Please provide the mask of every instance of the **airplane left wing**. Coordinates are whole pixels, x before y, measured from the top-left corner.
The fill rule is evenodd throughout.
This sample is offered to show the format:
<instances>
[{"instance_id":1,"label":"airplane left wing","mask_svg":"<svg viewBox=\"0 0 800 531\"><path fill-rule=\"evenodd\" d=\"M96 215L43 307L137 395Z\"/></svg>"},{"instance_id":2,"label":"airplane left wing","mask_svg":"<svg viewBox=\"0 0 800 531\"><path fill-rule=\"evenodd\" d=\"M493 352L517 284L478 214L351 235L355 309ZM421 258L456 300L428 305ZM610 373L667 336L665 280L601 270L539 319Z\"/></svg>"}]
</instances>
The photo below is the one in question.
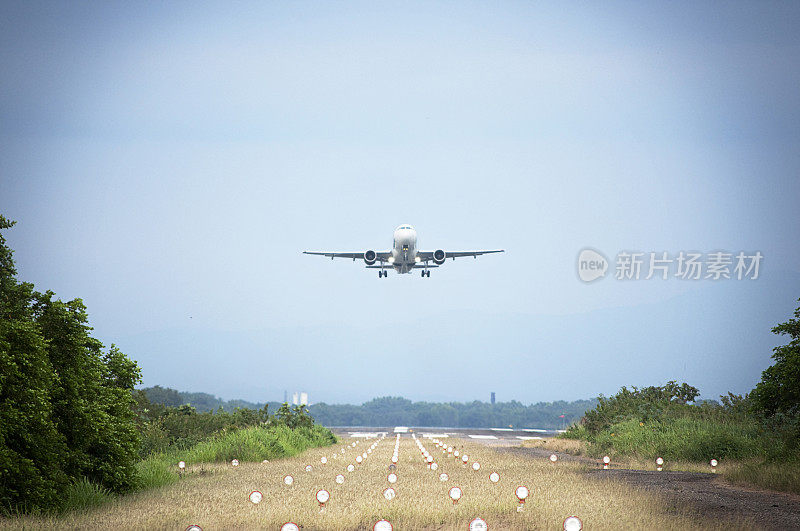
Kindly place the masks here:
<instances>
[{"instance_id":1,"label":"airplane left wing","mask_svg":"<svg viewBox=\"0 0 800 531\"><path fill-rule=\"evenodd\" d=\"M480 255L495 253L501 253L505 250L479 250L475 251L459 251L455 252L449 251L445 251L445 258L452 258L452 259L471 256L475 258ZM422 251L417 253L422 261L434 260L434 253L437 251Z\"/></svg>"}]
</instances>

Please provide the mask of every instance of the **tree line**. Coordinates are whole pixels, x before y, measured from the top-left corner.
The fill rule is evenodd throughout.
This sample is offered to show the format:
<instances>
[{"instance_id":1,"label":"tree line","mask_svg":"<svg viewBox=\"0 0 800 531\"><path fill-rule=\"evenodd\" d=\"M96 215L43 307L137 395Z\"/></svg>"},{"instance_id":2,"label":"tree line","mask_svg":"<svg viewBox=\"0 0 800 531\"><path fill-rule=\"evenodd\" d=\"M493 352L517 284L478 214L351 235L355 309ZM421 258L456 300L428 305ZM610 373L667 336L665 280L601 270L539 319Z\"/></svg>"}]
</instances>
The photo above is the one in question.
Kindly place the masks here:
<instances>
[{"instance_id":1,"label":"tree line","mask_svg":"<svg viewBox=\"0 0 800 531\"><path fill-rule=\"evenodd\" d=\"M597 400L589 400L544 402L528 405L515 401L492 404L478 401L465 403L453 402L446 403L416 402L400 397L379 397L360 405L319 403L308 406L308 411L318 423L330 427L355 426L383 427L401 425L424 427L494 428L499 427L562 429L579 420L587 410L592 409L597 404ZM266 406L274 410L281 407L281 403L254 404L239 400L225 401L206 393L188 393L158 386L142 389L150 402L175 407L189 405L200 411L209 411L215 408L227 411L233 411L243 406L247 409L259 409Z\"/></svg>"}]
</instances>

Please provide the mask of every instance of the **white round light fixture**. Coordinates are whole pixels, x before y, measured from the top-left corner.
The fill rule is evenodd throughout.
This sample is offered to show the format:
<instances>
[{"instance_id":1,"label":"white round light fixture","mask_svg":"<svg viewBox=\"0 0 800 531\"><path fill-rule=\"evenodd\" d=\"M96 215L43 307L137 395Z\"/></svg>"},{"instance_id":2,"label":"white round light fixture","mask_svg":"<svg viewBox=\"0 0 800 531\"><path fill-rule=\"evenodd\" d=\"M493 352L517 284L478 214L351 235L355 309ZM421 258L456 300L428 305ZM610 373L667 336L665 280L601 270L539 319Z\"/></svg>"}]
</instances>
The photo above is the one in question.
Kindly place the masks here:
<instances>
[{"instance_id":1,"label":"white round light fixture","mask_svg":"<svg viewBox=\"0 0 800 531\"><path fill-rule=\"evenodd\" d=\"M487 523L481 518L476 518L469 522L469 531L487 531L488 527Z\"/></svg>"}]
</instances>

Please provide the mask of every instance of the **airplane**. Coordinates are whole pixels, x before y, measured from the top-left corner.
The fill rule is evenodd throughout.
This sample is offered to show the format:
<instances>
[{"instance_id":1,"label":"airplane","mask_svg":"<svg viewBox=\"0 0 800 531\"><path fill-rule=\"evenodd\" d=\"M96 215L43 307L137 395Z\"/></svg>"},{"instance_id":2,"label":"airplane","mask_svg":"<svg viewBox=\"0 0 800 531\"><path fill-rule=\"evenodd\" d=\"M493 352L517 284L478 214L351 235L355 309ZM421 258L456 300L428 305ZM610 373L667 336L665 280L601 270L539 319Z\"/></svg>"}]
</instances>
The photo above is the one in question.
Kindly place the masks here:
<instances>
[{"instance_id":1,"label":"airplane","mask_svg":"<svg viewBox=\"0 0 800 531\"><path fill-rule=\"evenodd\" d=\"M504 252L504 250L459 251L455 252L438 249L434 251L417 251L417 232L411 225L400 225L394 230L393 246L390 251L377 252L371 249L364 252L314 252L304 251L304 254L317 255L333 258L363 259L366 268L379 269L379 278L388 276L388 269L393 269L399 274L411 273L413 269L421 269L421 277L430 277L429 268L435 268L443 265L447 258L455 258L471 256L475 258L479 255ZM432 260L433 264L429 264Z\"/></svg>"}]
</instances>

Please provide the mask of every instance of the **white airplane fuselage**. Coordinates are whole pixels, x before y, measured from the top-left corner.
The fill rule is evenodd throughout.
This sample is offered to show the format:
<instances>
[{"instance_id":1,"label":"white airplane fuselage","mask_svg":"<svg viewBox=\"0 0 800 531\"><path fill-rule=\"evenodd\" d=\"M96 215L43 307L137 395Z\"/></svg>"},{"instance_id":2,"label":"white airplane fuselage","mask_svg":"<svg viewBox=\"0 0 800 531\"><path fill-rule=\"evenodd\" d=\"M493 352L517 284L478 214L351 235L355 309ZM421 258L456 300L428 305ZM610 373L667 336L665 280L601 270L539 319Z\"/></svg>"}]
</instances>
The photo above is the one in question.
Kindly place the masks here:
<instances>
[{"instance_id":1,"label":"white airplane fuselage","mask_svg":"<svg viewBox=\"0 0 800 531\"><path fill-rule=\"evenodd\" d=\"M417 231L408 225L403 225L394 230L392 252L389 261L398 273L411 273L417 261Z\"/></svg>"}]
</instances>

